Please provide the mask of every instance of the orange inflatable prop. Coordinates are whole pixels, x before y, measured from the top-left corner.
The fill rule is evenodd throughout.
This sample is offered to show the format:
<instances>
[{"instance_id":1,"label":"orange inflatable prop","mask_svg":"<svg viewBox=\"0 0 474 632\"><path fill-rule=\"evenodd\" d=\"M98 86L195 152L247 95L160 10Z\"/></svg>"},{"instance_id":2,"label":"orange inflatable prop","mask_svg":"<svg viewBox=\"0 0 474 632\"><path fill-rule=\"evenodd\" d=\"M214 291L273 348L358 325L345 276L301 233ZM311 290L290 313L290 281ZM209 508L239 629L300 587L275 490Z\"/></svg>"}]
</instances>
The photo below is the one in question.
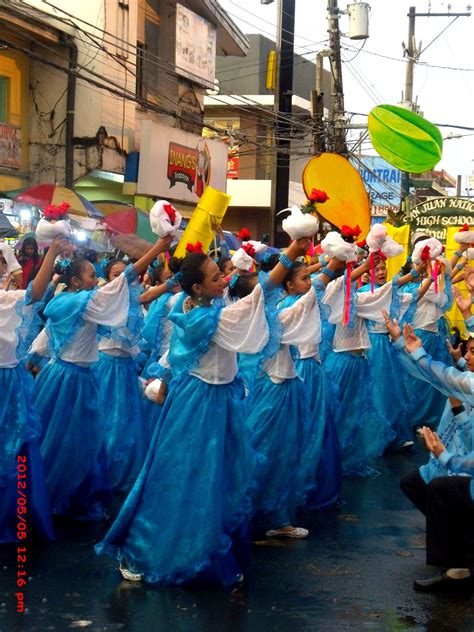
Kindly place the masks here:
<instances>
[{"instance_id":1,"label":"orange inflatable prop","mask_svg":"<svg viewBox=\"0 0 474 632\"><path fill-rule=\"evenodd\" d=\"M324 153L309 160L303 172L303 186L306 196L310 195L313 188L325 191L330 198L324 204L316 205L319 215L332 224L340 229L345 225L354 226L358 224L362 231L360 239L364 239L370 229L370 208L369 197L359 173L345 157L331 153Z\"/></svg>"}]
</instances>

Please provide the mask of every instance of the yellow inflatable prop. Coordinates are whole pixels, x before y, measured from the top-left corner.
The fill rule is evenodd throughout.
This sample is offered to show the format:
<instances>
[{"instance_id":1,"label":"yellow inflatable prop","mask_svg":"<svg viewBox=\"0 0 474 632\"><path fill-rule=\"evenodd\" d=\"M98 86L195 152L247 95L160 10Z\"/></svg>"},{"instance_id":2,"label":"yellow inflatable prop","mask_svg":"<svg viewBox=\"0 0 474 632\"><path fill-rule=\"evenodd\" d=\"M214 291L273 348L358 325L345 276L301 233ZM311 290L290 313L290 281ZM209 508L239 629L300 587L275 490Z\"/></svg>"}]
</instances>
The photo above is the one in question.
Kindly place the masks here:
<instances>
[{"instance_id":1,"label":"yellow inflatable prop","mask_svg":"<svg viewBox=\"0 0 474 632\"><path fill-rule=\"evenodd\" d=\"M370 207L369 198L360 175L347 159L339 155L330 153L324 153L311 159L306 166L303 173L303 186L306 196L310 195L313 188L325 191L330 198L325 203L317 206L318 213L329 222L340 229L345 225L353 227L358 224L361 229L360 239L364 239L370 229Z\"/></svg>"},{"instance_id":2,"label":"yellow inflatable prop","mask_svg":"<svg viewBox=\"0 0 474 632\"><path fill-rule=\"evenodd\" d=\"M191 243L195 244L198 240L202 245L203 251L206 253L214 237L214 231L212 227L216 224L221 224L230 202L231 196L216 190L209 186L207 186L204 191L179 242L175 252L175 257L184 257L186 254L186 244Z\"/></svg>"}]
</instances>

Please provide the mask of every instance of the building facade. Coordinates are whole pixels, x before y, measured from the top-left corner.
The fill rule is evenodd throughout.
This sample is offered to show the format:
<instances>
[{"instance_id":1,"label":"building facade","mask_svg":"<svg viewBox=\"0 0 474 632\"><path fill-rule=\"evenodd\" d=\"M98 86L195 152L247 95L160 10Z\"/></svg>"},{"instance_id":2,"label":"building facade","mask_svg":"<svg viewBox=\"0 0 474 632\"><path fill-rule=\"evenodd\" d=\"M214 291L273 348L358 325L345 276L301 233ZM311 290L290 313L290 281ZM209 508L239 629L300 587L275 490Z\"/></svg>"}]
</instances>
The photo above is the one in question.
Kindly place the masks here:
<instances>
[{"instance_id":1,"label":"building facade","mask_svg":"<svg viewBox=\"0 0 474 632\"><path fill-rule=\"evenodd\" d=\"M140 154L144 122L182 131L201 137L205 91L214 86L216 56L245 56L249 45L246 38L214 0L89 0L82 2L70 0L0 0L0 191L9 192L42 183L56 183L75 188L91 199L114 199L131 202L140 192L136 173L123 185L128 158ZM147 195L162 195L162 191L147 191ZM175 202L186 204L177 192Z\"/></svg>"}]
</instances>

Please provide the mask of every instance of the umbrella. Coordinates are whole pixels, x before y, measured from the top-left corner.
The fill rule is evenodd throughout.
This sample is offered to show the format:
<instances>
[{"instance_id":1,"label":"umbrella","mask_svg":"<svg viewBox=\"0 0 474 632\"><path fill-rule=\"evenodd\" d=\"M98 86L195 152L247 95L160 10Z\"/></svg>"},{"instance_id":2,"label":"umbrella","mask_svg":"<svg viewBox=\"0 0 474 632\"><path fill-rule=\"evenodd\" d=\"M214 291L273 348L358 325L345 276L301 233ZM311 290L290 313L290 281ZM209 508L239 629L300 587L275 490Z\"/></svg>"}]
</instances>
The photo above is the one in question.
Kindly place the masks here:
<instances>
[{"instance_id":1,"label":"umbrella","mask_svg":"<svg viewBox=\"0 0 474 632\"><path fill-rule=\"evenodd\" d=\"M43 208L50 204L60 205L63 201L70 203L70 212L74 214L98 219L102 218L102 214L94 205L81 195L68 188L52 184L41 184L25 190L14 198L15 202Z\"/></svg>"},{"instance_id":2,"label":"umbrella","mask_svg":"<svg viewBox=\"0 0 474 632\"><path fill-rule=\"evenodd\" d=\"M94 200L94 204L104 217L114 213L128 209L134 208L133 205L128 203L114 200Z\"/></svg>"},{"instance_id":3,"label":"umbrella","mask_svg":"<svg viewBox=\"0 0 474 632\"><path fill-rule=\"evenodd\" d=\"M151 244L147 241L140 238L132 234L127 234L123 235L113 235L110 240L113 246L126 254L133 259L140 259L150 248Z\"/></svg>"},{"instance_id":4,"label":"umbrella","mask_svg":"<svg viewBox=\"0 0 474 632\"><path fill-rule=\"evenodd\" d=\"M0 238L7 238L16 237L18 234L18 232L10 222L6 216L0 211Z\"/></svg>"},{"instance_id":5,"label":"umbrella","mask_svg":"<svg viewBox=\"0 0 474 632\"><path fill-rule=\"evenodd\" d=\"M110 232L120 235L134 235L150 243L155 243L157 236L152 232L148 213L139 209L131 207L126 207L121 210L109 214L104 217L103 222L107 227Z\"/></svg>"}]
</instances>

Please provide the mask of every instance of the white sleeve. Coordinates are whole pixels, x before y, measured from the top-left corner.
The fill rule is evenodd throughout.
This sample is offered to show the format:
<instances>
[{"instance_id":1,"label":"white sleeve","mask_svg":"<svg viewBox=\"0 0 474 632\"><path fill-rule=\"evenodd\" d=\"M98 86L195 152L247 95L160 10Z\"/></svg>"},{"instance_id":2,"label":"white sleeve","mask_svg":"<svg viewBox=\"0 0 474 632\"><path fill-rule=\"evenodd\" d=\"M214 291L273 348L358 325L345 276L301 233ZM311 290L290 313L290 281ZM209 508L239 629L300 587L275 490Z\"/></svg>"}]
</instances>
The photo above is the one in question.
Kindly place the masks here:
<instances>
[{"instance_id":1,"label":"white sleeve","mask_svg":"<svg viewBox=\"0 0 474 632\"><path fill-rule=\"evenodd\" d=\"M341 276L328 284L322 299L322 303L328 306L330 313L328 317L328 321L333 324L342 323L344 312L344 276Z\"/></svg>"},{"instance_id":2,"label":"white sleeve","mask_svg":"<svg viewBox=\"0 0 474 632\"><path fill-rule=\"evenodd\" d=\"M283 325L284 331L281 342L288 345L296 345L312 343L319 343L321 340L321 323L318 303L315 291L312 287L307 293L295 302L292 306L282 310L279 316L280 321Z\"/></svg>"},{"instance_id":3,"label":"white sleeve","mask_svg":"<svg viewBox=\"0 0 474 632\"><path fill-rule=\"evenodd\" d=\"M21 266L16 258L12 249L8 244L2 243L0 246L0 250L3 254L7 265L7 270L10 274L21 270Z\"/></svg>"},{"instance_id":4,"label":"white sleeve","mask_svg":"<svg viewBox=\"0 0 474 632\"><path fill-rule=\"evenodd\" d=\"M127 323L129 308L129 294L128 281L126 275L122 273L119 277L95 291L88 303L83 317L84 320L111 327L124 327Z\"/></svg>"},{"instance_id":5,"label":"white sleeve","mask_svg":"<svg viewBox=\"0 0 474 632\"><path fill-rule=\"evenodd\" d=\"M387 282L382 286L375 289L374 293L368 292L361 292L356 294L357 316L369 320L377 322L383 322L383 317L381 311L383 309L389 312L392 301L392 295L393 287L391 282Z\"/></svg>"},{"instance_id":6,"label":"white sleeve","mask_svg":"<svg viewBox=\"0 0 474 632\"><path fill-rule=\"evenodd\" d=\"M251 294L226 307L221 310L218 325L212 341L224 349L245 353L257 353L265 347L269 337L269 332L265 309L265 300L262 286L258 284L254 289Z\"/></svg>"},{"instance_id":7,"label":"white sleeve","mask_svg":"<svg viewBox=\"0 0 474 632\"><path fill-rule=\"evenodd\" d=\"M30 353L35 353L40 356L48 358L51 357L51 353L49 345L49 338L47 334L45 327L40 332L33 341L30 348Z\"/></svg>"},{"instance_id":8,"label":"white sleeve","mask_svg":"<svg viewBox=\"0 0 474 632\"><path fill-rule=\"evenodd\" d=\"M424 296L424 300L437 306L441 308L447 303L448 299L446 292L439 290L437 293L433 284L431 284Z\"/></svg>"},{"instance_id":9,"label":"white sleeve","mask_svg":"<svg viewBox=\"0 0 474 632\"><path fill-rule=\"evenodd\" d=\"M406 354L411 362L415 363L418 371L422 374L423 378L446 396L454 396L473 407L474 403L474 374L468 371L460 371L453 367L449 367L440 362L433 360L422 347L417 349L413 353Z\"/></svg>"}]
</instances>

